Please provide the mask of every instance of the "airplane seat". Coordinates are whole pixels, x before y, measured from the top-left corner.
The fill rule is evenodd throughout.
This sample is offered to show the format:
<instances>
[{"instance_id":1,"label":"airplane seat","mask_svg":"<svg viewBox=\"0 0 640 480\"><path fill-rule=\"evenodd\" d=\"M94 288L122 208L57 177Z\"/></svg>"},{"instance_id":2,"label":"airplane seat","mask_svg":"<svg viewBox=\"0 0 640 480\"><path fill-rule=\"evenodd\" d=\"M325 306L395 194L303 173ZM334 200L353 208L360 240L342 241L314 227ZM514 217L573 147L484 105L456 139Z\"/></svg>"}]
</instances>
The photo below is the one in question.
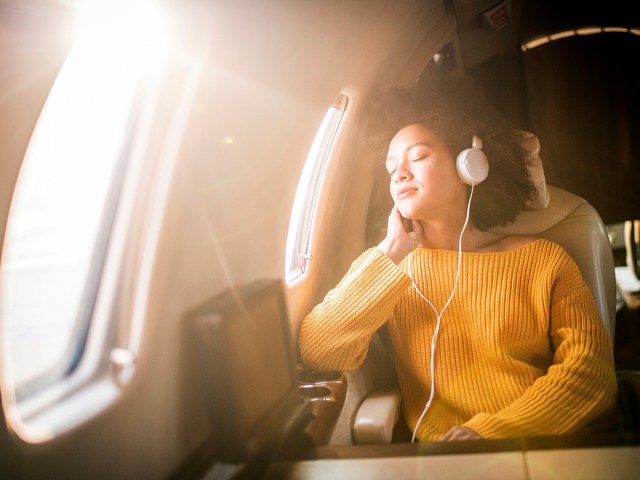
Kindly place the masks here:
<instances>
[{"instance_id":1,"label":"airplane seat","mask_svg":"<svg viewBox=\"0 0 640 480\"><path fill-rule=\"evenodd\" d=\"M608 235L602 220L595 208L584 199L563 189L546 184L539 154L540 144L534 134L528 134L524 137L523 144L530 155L530 175L538 190L537 200L526 210L521 212L515 222L507 226L492 229L497 232L512 234L535 235L555 242L563 246L577 264L594 297L602 321L609 334L612 350L615 331L616 297L616 286L613 254ZM393 438L388 425L399 416L397 412L384 411L384 405L400 405L397 401L381 401L379 393L374 393L372 403L367 396L356 413L353 428L353 438L355 444L390 443Z\"/></svg>"}]
</instances>

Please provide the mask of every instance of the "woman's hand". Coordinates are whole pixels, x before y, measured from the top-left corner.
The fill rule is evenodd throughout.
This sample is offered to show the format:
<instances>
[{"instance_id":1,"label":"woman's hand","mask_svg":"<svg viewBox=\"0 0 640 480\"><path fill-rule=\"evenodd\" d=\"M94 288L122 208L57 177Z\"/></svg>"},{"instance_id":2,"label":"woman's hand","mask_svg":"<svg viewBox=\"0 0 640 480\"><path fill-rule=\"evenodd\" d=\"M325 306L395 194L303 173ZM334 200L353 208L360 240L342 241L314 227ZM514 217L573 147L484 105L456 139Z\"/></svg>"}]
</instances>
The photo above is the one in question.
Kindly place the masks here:
<instances>
[{"instance_id":1,"label":"woman's hand","mask_svg":"<svg viewBox=\"0 0 640 480\"><path fill-rule=\"evenodd\" d=\"M483 438L472 429L462 426L454 426L439 439L441 441L447 441L470 440L478 440Z\"/></svg>"},{"instance_id":2,"label":"woman's hand","mask_svg":"<svg viewBox=\"0 0 640 480\"><path fill-rule=\"evenodd\" d=\"M394 206L389 216L388 223L387 234L385 238L378 246L395 264L399 264L408 254L420 245L422 239L423 231L421 223L416 220L411 220L412 224L412 231L407 232L402 222L402 217L396 206Z\"/></svg>"}]
</instances>

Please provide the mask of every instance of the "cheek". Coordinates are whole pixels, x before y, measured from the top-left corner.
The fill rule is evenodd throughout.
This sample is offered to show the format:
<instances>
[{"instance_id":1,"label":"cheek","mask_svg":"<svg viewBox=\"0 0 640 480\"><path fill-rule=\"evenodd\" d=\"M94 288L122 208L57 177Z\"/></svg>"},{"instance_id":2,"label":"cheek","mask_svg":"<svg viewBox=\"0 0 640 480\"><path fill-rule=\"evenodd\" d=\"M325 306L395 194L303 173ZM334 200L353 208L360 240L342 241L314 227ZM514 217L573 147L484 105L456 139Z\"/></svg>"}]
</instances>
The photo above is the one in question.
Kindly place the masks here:
<instances>
[{"instance_id":1,"label":"cheek","mask_svg":"<svg viewBox=\"0 0 640 480\"><path fill-rule=\"evenodd\" d=\"M448 165L427 173L427 183L437 188L450 188L462 182L458 174L455 164L451 165Z\"/></svg>"},{"instance_id":2,"label":"cheek","mask_svg":"<svg viewBox=\"0 0 640 480\"><path fill-rule=\"evenodd\" d=\"M394 200L396 199L396 192L393 181L390 181L389 187L389 191L391 195Z\"/></svg>"}]
</instances>

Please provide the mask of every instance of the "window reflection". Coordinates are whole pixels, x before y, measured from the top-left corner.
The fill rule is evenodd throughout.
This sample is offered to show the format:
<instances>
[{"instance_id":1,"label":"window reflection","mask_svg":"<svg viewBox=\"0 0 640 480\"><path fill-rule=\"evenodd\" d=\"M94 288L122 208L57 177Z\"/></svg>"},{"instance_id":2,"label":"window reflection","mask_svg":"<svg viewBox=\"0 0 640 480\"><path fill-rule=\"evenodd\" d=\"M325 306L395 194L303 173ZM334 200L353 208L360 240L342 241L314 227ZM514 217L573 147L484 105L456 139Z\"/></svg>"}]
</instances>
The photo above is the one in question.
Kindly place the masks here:
<instances>
[{"instance_id":1,"label":"window reflection","mask_svg":"<svg viewBox=\"0 0 640 480\"><path fill-rule=\"evenodd\" d=\"M286 266L286 282L292 282L306 271L311 255L311 232L321 184L324 177L333 142L348 102L348 98L340 93L327 112L315 137L308 155L298 184L290 221L287 243Z\"/></svg>"}]
</instances>

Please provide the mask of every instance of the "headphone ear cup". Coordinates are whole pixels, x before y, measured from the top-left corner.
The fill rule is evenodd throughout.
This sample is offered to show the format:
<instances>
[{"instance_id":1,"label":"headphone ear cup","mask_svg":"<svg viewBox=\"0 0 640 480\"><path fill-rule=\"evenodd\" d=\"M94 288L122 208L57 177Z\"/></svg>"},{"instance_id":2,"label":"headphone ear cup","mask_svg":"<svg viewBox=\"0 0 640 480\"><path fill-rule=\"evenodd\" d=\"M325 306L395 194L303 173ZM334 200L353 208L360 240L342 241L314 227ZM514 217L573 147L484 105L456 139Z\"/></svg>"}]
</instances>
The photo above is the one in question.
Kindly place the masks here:
<instances>
[{"instance_id":1,"label":"headphone ear cup","mask_svg":"<svg viewBox=\"0 0 640 480\"><path fill-rule=\"evenodd\" d=\"M472 146L471 148L464 150L457 156L456 165L459 176L467 185L477 185L488 177L489 165L488 159L481 149Z\"/></svg>"}]
</instances>

